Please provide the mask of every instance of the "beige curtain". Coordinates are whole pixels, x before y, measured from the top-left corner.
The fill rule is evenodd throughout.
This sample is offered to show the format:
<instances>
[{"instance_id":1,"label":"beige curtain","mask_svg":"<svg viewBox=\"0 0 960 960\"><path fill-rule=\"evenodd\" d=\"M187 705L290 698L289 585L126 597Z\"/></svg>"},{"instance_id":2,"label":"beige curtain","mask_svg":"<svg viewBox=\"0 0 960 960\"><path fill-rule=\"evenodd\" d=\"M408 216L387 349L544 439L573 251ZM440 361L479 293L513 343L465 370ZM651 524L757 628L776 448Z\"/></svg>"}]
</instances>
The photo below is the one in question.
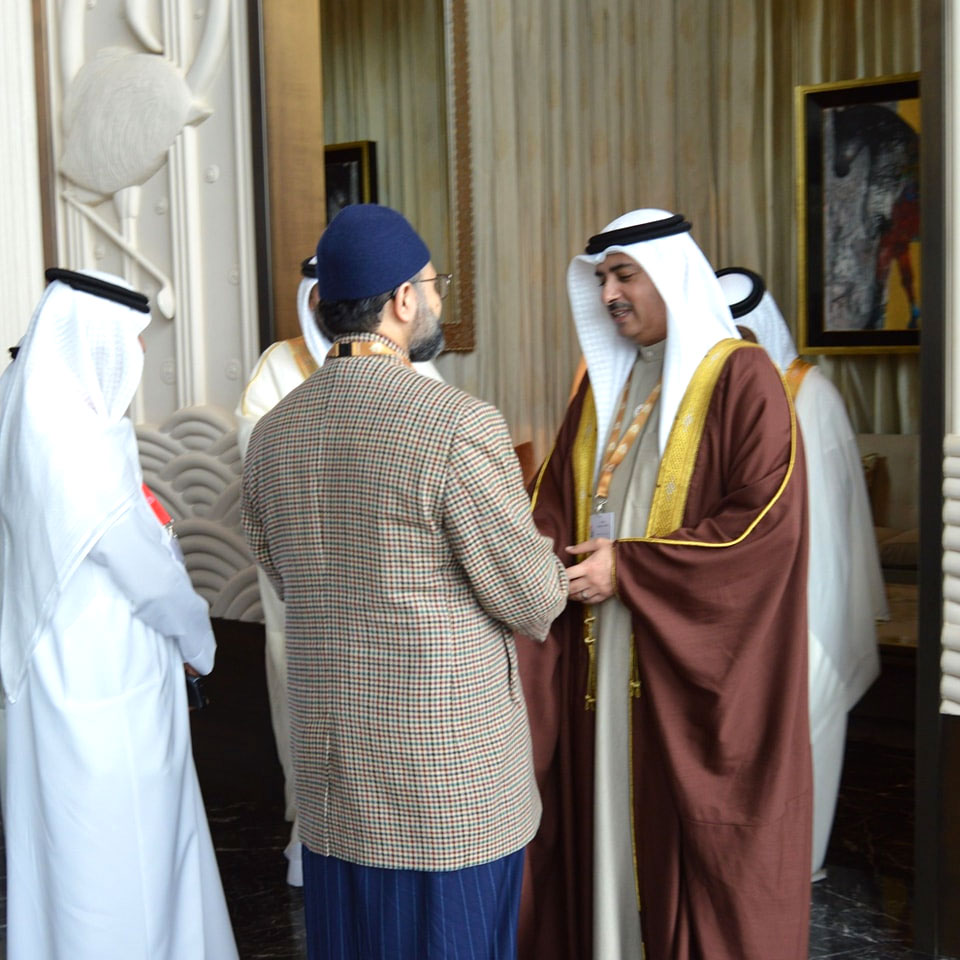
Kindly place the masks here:
<instances>
[{"instance_id":1,"label":"beige curtain","mask_svg":"<svg viewBox=\"0 0 960 960\"><path fill-rule=\"evenodd\" d=\"M694 235L714 265L743 264L763 272L786 317L794 319L796 298L793 90L795 85L913 71L919 67L919 0L599 0L475 0L469 2L477 265L477 352L447 362L451 378L503 408L518 440L533 440L539 456L549 451L579 354L569 317L564 276L569 259L614 216L638 206L662 206L685 213L694 223ZM910 432L918 430L917 358L906 354L832 359L822 363L847 398L856 429L865 432Z\"/></svg>"},{"instance_id":2,"label":"beige curtain","mask_svg":"<svg viewBox=\"0 0 960 960\"><path fill-rule=\"evenodd\" d=\"M449 271L450 251L447 181L447 140L444 32L441 0L321 0L324 143L329 144L374 140L377 146L378 201L401 210L417 227L430 248L438 271ZM303 106L304 117L317 115L307 104Z\"/></svg>"},{"instance_id":3,"label":"beige curtain","mask_svg":"<svg viewBox=\"0 0 960 960\"><path fill-rule=\"evenodd\" d=\"M787 319L794 319L796 299L793 86L911 71L919 69L919 0L574 0L468 0L475 236L477 349L471 354L443 357L440 366L449 379L503 409L517 442L532 440L540 458L548 451L564 409L579 354L569 315L565 284L567 263L610 219L637 206L659 206L685 213L694 223L694 236L715 265L744 264L764 274ZM435 93L444 89L443 79L420 64L417 43L435 47L442 42L429 23L439 23L442 0L358 0L351 4L323 0L325 115L326 139L377 139L386 168L382 200L395 199L393 161L400 162L404 190L432 199L439 155L446 156ZM912 432L918 429L917 357L907 355L823 359L821 363L847 398L855 428L863 432ZM333 36L347 44L365 32L382 37L383 56L349 61L327 50ZM399 109L392 97L406 89L413 96L410 109ZM421 228L428 224L429 199L412 214Z\"/></svg>"}]
</instances>

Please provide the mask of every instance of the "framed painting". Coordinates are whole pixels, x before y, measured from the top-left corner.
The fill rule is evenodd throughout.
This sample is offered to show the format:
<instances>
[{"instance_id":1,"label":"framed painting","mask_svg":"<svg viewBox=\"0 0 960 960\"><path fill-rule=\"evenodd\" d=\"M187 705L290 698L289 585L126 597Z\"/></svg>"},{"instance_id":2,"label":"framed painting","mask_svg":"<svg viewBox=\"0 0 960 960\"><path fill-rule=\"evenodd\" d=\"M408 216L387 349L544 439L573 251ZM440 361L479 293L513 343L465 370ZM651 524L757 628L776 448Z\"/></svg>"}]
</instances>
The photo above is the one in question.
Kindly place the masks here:
<instances>
[{"instance_id":1,"label":"framed painting","mask_svg":"<svg viewBox=\"0 0 960 960\"><path fill-rule=\"evenodd\" d=\"M798 87L795 91L797 186L799 352L804 353L858 353L907 352L919 349L922 318L919 182L920 120L919 74L912 74Z\"/></svg>"},{"instance_id":2,"label":"framed painting","mask_svg":"<svg viewBox=\"0 0 960 960\"><path fill-rule=\"evenodd\" d=\"M327 223L345 206L358 203L377 203L377 193L376 143L372 141L355 142L329 145L324 148L325 166L326 211Z\"/></svg>"}]
</instances>

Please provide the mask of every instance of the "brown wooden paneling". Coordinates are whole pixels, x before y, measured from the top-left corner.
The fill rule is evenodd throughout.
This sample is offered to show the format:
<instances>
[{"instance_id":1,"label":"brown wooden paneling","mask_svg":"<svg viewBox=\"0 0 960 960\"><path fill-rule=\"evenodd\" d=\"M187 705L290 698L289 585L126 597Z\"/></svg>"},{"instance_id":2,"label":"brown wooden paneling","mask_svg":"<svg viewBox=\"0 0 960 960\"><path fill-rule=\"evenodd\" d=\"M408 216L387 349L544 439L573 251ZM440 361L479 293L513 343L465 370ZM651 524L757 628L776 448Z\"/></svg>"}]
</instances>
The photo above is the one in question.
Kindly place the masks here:
<instances>
[{"instance_id":1,"label":"brown wooden paneling","mask_svg":"<svg viewBox=\"0 0 960 960\"><path fill-rule=\"evenodd\" d=\"M923 333L921 345L921 393L919 615L917 662L915 879L914 886L914 947L928 955L943 956L945 943L957 943L960 913L946 895L954 892L945 882L957 883L955 866L951 877L946 865L958 862L957 833L943 818L949 802L955 802L956 778L944 766L958 749L957 718L939 714L942 613L942 527L943 441L946 430L945 405L946 307L946 150L944 69L947 32L944 0L921 0L921 88L923 143L921 157L921 215L922 243L925 259L922 279Z\"/></svg>"},{"instance_id":2,"label":"brown wooden paneling","mask_svg":"<svg viewBox=\"0 0 960 960\"><path fill-rule=\"evenodd\" d=\"M940 870L938 878L938 930L937 945L940 955L946 957L960 957L960 911L956 908L960 901L960 717L944 715L941 719L941 740L940 763L941 779L940 802L941 807L939 844L940 848Z\"/></svg>"},{"instance_id":3,"label":"brown wooden paneling","mask_svg":"<svg viewBox=\"0 0 960 960\"><path fill-rule=\"evenodd\" d=\"M263 76L268 177L268 196L275 339L300 335L295 299L300 277L299 266L302 260L313 252L325 222L320 25L319 0L274 0L262 3Z\"/></svg>"}]
</instances>

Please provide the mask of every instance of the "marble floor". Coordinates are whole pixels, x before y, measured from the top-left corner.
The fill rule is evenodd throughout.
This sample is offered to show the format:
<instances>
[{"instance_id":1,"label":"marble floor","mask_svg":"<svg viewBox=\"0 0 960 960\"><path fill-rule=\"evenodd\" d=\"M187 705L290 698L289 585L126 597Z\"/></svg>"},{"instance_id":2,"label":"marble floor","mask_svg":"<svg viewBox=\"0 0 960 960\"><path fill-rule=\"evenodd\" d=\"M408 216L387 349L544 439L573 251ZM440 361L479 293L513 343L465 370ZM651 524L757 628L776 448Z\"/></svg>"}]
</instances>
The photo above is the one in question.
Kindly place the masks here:
<instances>
[{"instance_id":1,"label":"marble floor","mask_svg":"<svg viewBox=\"0 0 960 960\"><path fill-rule=\"evenodd\" d=\"M217 668L207 683L210 706L193 716L195 757L242 960L293 960L305 957L302 902L299 891L286 885L283 848L287 840L279 771L272 744L262 673L263 642L261 628L222 622L216 625L220 642ZM837 815L827 859L827 877L813 886L810 957L819 960L893 960L926 956L911 950L911 924L913 759L908 737L902 730L889 736L873 724L852 722ZM0 888L0 958L5 958L5 870Z\"/></svg>"}]
</instances>

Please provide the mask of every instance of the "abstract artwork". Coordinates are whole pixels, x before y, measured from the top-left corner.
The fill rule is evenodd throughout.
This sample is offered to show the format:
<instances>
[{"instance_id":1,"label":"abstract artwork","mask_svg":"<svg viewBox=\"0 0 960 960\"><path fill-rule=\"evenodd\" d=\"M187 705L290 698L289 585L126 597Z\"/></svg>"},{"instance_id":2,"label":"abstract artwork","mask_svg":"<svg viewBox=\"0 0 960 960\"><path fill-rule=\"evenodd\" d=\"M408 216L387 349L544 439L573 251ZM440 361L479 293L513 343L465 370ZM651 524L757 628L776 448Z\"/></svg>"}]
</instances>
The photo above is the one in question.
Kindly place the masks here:
<instances>
[{"instance_id":1,"label":"abstract artwork","mask_svg":"<svg viewBox=\"0 0 960 960\"><path fill-rule=\"evenodd\" d=\"M819 353L910 351L918 348L922 317L920 297L920 105L918 76L911 75L800 87L796 90L798 188L797 207L799 267L800 352Z\"/></svg>"}]
</instances>

